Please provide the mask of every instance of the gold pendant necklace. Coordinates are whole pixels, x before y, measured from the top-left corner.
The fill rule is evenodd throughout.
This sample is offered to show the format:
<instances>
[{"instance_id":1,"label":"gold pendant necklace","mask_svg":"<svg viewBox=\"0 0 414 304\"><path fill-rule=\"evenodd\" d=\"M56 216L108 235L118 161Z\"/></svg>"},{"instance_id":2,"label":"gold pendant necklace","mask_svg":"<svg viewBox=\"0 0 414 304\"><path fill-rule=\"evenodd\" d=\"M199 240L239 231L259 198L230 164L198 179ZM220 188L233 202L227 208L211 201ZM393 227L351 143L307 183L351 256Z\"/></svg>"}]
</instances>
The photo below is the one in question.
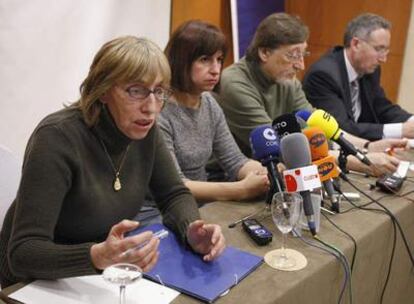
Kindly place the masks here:
<instances>
[{"instance_id":1,"label":"gold pendant necklace","mask_svg":"<svg viewBox=\"0 0 414 304\"><path fill-rule=\"evenodd\" d=\"M120 163L119 167L117 170L116 168L105 145L103 141L99 138L100 141L103 147L105 153L111 165L115 175L113 183L113 188L116 193L122 189L122 184L120 178L120 172L122 168L128 152L130 145L131 144L128 144L122 157Z\"/></svg>"}]
</instances>

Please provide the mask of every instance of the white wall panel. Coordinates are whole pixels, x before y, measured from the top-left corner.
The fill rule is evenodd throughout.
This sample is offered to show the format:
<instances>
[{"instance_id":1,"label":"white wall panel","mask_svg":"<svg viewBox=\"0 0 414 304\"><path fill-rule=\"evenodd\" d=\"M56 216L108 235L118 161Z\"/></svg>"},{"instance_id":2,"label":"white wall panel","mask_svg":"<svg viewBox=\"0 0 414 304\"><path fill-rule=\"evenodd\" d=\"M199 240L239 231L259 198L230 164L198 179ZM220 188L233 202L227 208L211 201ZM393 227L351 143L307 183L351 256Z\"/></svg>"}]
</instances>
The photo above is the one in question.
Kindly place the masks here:
<instances>
[{"instance_id":1,"label":"white wall panel","mask_svg":"<svg viewBox=\"0 0 414 304\"><path fill-rule=\"evenodd\" d=\"M1 0L0 5L0 143L10 148L17 156L22 156L29 136L37 124L45 115L61 108L63 104L79 98L79 86L86 75L93 57L101 45L112 38L123 35L147 36L163 48L168 41L170 21L170 0Z\"/></svg>"}]
</instances>

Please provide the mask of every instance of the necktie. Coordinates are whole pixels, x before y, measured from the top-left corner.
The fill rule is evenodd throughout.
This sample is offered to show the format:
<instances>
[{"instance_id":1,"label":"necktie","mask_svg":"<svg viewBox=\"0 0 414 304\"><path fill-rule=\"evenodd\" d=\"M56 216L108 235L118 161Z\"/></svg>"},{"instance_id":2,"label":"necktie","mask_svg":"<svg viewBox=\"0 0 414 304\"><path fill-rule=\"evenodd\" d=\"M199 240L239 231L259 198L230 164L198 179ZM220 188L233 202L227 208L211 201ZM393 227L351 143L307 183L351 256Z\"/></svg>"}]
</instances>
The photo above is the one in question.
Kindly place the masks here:
<instances>
[{"instance_id":1,"label":"necktie","mask_svg":"<svg viewBox=\"0 0 414 304\"><path fill-rule=\"evenodd\" d=\"M356 79L350 83L351 99L352 107L352 111L354 118L355 123L358 119L360 115L361 111L359 100L359 87L358 80Z\"/></svg>"}]
</instances>

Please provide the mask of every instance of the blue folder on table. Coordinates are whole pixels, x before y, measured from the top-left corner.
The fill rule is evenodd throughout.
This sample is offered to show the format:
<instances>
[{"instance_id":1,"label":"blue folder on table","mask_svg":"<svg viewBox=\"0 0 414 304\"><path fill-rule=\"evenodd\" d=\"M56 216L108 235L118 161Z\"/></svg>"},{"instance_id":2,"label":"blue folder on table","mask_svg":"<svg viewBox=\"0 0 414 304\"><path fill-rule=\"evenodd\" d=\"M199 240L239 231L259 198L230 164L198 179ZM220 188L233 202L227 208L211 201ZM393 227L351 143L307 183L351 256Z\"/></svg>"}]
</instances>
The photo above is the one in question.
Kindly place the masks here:
<instances>
[{"instance_id":1,"label":"blue folder on table","mask_svg":"<svg viewBox=\"0 0 414 304\"><path fill-rule=\"evenodd\" d=\"M239 282L255 269L262 263L263 258L230 246L227 246L222 255L212 262L204 262L201 256L195 253L180 243L172 232L162 224L155 224L138 229L130 234L134 234L145 231L150 230L154 232L164 229L169 231L168 236L160 241L159 249L160 255L159 259L155 267L150 271L144 274L145 277L152 280L207 302L211 303L228 290Z\"/></svg>"}]
</instances>

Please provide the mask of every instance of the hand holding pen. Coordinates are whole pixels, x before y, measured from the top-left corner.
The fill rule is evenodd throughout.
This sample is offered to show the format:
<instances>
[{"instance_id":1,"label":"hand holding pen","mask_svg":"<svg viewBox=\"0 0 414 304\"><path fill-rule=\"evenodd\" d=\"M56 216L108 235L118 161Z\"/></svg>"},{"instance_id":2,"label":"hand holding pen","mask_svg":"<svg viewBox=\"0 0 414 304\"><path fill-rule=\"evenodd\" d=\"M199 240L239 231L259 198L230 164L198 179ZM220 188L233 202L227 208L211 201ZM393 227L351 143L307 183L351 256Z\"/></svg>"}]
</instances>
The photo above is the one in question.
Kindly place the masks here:
<instances>
[{"instance_id":1,"label":"hand holding pen","mask_svg":"<svg viewBox=\"0 0 414 304\"><path fill-rule=\"evenodd\" d=\"M112 227L105 241L103 242L92 245L90 249L91 261L96 269L102 270L111 265L117 263L129 263L137 265L145 272L153 268L158 260L159 255L158 248L160 242L158 237L154 237L154 234L150 231L146 231L133 236L125 236L126 233L135 229L139 226L139 222L127 220L123 220Z\"/></svg>"}]
</instances>

